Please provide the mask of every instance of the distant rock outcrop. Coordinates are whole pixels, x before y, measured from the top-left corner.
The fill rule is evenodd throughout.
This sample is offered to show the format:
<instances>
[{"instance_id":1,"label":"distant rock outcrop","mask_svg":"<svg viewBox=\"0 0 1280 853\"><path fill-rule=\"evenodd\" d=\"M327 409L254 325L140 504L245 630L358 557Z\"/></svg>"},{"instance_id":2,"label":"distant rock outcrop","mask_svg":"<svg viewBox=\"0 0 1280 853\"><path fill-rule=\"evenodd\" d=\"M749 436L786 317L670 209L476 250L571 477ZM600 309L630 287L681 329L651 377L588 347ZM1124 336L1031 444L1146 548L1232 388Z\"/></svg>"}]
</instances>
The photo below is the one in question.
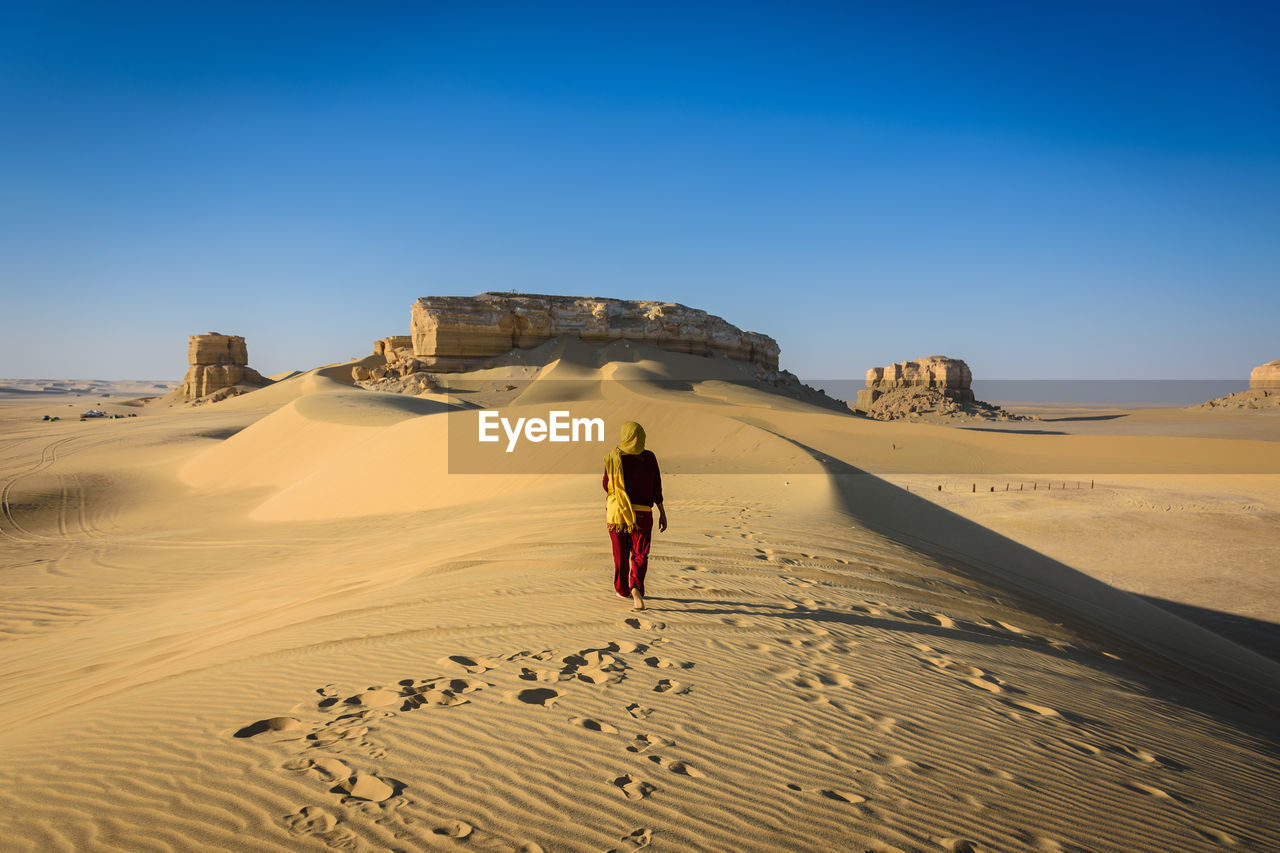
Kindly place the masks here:
<instances>
[{"instance_id":1,"label":"distant rock outcrop","mask_svg":"<svg viewBox=\"0 0 1280 853\"><path fill-rule=\"evenodd\" d=\"M736 360L758 364L771 371L777 371L779 348L775 340L766 335L745 331L707 312L675 303L598 298L516 294L486 292L474 297L428 297L417 300L411 311L412 354L434 372L467 371L514 349L529 349L561 335L574 335L591 344L623 340L694 355L720 354Z\"/></svg>"},{"instance_id":2,"label":"distant rock outcrop","mask_svg":"<svg viewBox=\"0 0 1280 853\"><path fill-rule=\"evenodd\" d=\"M1196 409L1231 409L1238 410L1271 409L1280 407L1280 359L1256 366L1251 372L1248 390L1231 393L1225 396L1209 400L1191 408Z\"/></svg>"},{"instance_id":3,"label":"distant rock outcrop","mask_svg":"<svg viewBox=\"0 0 1280 853\"><path fill-rule=\"evenodd\" d=\"M248 366L247 348L243 337L213 333L189 336L188 356L189 368L182 385L182 398L189 402L215 402L230 396L270 384L270 381Z\"/></svg>"},{"instance_id":4,"label":"distant rock outcrop","mask_svg":"<svg viewBox=\"0 0 1280 853\"><path fill-rule=\"evenodd\" d=\"M866 388L859 391L854 408L875 419L888 420L931 414L959 416L965 415L990 419L1014 420L1019 418L994 405L976 400L971 389L972 375L969 367L963 360L942 356L928 357L869 369L866 374Z\"/></svg>"},{"instance_id":5,"label":"distant rock outcrop","mask_svg":"<svg viewBox=\"0 0 1280 853\"><path fill-rule=\"evenodd\" d=\"M964 361L943 356L930 356L923 358L869 369L866 374L866 388L858 392L857 409L869 409L884 393L900 389L935 389L948 398L960 402L972 401L974 397L970 388L972 379L970 368Z\"/></svg>"}]
</instances>

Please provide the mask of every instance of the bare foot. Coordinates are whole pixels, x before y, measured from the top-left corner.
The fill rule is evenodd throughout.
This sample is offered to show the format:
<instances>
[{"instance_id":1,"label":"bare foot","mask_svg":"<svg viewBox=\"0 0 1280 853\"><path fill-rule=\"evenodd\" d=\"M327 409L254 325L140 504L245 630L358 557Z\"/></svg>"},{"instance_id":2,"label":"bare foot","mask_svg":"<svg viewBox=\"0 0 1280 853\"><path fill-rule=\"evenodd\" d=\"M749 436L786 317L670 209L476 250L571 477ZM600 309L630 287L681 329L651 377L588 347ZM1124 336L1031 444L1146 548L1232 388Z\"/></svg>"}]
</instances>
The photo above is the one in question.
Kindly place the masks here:
<instances>
[{"instance_id":1,"label":"bare foot","mask_svg":"<svg viewBox=\"0 0 1280 853\"><path fill-rule=\"evenodd\" d=\"M633 611L641 611L646 609L643 598L638 590L632 589L632 598L634 602Z\"/></svg>"}]
</instances>

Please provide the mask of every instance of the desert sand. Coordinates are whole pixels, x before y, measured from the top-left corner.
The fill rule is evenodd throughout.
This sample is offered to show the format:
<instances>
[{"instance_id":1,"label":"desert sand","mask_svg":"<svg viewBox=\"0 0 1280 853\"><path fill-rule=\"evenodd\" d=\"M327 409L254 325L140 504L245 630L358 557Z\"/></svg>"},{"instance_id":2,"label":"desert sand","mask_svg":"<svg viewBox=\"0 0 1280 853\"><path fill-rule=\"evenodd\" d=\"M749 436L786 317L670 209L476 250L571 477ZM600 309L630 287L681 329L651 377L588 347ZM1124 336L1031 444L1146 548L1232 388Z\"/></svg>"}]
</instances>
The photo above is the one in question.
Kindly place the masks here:
<instances>
[{"instance_id":1,"label":"desert sand","mask_svg":"<svg viewBox=\"0 0 1280 853\"><path fill-rule=\"evenodd\" d=\"M621 353L565 346L543 367L513 367L456 379L485 392L402 396L352 388L349 363L300 373L259 391L198 408L93 399L94 406L137 419L40 421L90 404L55 391L0 394L3 567L0 684L8 719L0 737L0 840L11 850L514 850L1187 851L1280 849L1279 663L1203 627L1247 620L1246 640L1264 651L1280 608L1280 439L1274 421L1241 415L1117 412L1114 418L1019 422L1019 431L866 420L706 375L710 360L635 347ZM560 404L616 425L641 421L662 466L671 530L655 537L645 613L613 597L599 477L566 448L560 473L463 473L445 451L451 425L472 416L490 392L510 415Z\"/></svg>"}]
</instances>

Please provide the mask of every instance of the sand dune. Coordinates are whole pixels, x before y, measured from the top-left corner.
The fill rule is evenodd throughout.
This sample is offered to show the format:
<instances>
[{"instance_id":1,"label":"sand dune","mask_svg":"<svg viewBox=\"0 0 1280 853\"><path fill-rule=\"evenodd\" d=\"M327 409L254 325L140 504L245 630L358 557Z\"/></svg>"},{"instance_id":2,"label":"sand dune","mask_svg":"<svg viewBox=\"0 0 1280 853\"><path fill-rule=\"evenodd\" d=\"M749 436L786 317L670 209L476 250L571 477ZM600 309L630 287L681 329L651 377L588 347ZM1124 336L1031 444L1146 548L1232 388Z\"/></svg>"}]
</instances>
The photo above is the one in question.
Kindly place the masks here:
<instances>
[{"instance_id":1,"label":"sand dune","mask_svg":"<svg viewBox=\"0 0 1280 853\"><path fill-rule=\"evenodd\" d=\"M611 353L569 345L538 364L456 379L461 390L421 399L354 390L335 364L210 407L149 409L130 421L39 423L38 404L14 398L0 407L4 561L0 677L7 714L0 771L0 836L15 850L577 850L1174 851L1280 849L1275 703L1280 699L1280 666L1081 572L1054 525L1085 529L1123 501L1148 499L1156 475L1206 522L1232 488L1247 509L1231 535L1241 549L1274 550L1278 443L1241 438L1014 435L862 421L714 373L696 381L685 358L649 351ZM548 449L539 474L462 473L445 444L476 419L475 400L492 393L510 415L562 404L610 424L641 419L663 464L672 529L655 540L649 611L634 614L612 595L601 509L597 447ZM1092 505L966 498L960 478L1088 470L1112 472ZM1142 521L1121 517L1096 537L1141 539ZM1151 551L1151 575L1172 555Z\"/></svg>"}]
</instances>

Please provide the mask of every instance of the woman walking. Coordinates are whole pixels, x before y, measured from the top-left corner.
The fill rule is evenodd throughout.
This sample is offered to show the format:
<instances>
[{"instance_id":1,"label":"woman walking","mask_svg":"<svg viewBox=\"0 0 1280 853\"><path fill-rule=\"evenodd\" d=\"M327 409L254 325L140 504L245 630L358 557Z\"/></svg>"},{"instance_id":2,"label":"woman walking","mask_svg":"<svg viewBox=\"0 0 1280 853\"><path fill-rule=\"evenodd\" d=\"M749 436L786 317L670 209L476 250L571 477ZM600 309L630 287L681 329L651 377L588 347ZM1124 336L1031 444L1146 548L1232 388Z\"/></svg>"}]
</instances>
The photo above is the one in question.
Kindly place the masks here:
<instances>
[{"instance_id":1,"label":"woman walking","mask_svg":"<svg viewBox=\"0 0 1280 853\"><path fill-rule=\"evenodd\" d=\"M622 425L620 443L605 459L603 486L606 493L606 520L612 546L615 570L614 587L619 598L632 598L634 610L645 610L644 589L653 523L652 510L657 507L659 533L667 529L667 521L663 501L660 470L655 455L645 448L645 432L639 424L629 421Z\"/></svg>"}]
</instances>

